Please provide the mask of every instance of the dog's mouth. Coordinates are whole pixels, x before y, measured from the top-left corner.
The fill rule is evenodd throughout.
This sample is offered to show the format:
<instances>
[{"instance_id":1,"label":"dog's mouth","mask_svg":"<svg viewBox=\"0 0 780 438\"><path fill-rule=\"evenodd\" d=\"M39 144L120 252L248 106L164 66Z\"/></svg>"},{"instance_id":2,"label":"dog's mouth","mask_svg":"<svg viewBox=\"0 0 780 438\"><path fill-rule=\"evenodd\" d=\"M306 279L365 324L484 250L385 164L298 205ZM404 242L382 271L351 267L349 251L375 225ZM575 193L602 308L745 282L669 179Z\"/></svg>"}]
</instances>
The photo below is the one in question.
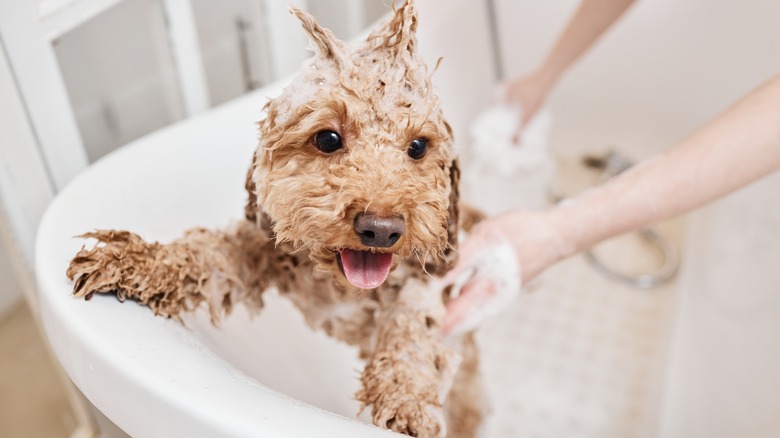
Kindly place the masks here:
<instances>
[{"instance_id":1,"label":"dog's mouth","mask_svg":"<svg viewBox=\"0 0 780 438\"><path fill-rule=\"evenodd\" d=\"M338 253L337 259L342 272L350 284L358 288L365 289L373 289L379 287L387 278L392 267L393 257L393 253L375 253L370 251L346 249L342 249Z\"/></svg>"}]
</instances>

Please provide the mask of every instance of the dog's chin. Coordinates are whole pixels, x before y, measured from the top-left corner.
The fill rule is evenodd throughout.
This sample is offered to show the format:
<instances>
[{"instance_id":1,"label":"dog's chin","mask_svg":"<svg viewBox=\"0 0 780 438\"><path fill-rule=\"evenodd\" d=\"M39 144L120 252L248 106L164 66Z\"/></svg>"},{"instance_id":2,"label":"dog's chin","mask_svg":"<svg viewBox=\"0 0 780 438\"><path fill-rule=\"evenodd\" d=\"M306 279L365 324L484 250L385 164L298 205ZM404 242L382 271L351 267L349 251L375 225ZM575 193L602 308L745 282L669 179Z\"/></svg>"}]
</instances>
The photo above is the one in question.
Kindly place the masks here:
<instances>
[{"instance_id":1,"label":"dog's chin","mask_svg":"<svg viewBox=\"0 0 780 438\"><path fill-rule=\"evenodd\" d=\"M378 287L384 283L388 276L393 266L393 253L385 252L374 252L365 250L350 249L346 248L340 250L336 253L336 257L341 273L352 286L361 289L373 289Z\"/></svg>"}]
</instances>

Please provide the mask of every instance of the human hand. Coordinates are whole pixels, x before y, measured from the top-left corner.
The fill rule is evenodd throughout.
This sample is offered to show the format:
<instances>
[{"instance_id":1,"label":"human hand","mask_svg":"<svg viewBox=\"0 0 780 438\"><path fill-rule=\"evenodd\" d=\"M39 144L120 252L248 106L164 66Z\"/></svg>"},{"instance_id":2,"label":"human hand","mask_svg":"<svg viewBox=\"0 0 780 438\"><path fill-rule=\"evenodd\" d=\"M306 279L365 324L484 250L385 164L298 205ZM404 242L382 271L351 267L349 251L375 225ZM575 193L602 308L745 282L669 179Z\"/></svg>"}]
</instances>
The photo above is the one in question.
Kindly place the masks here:
<instances>
[{"instance_id":1,"label":"human hand","mask_svg":"<svg viewBox=\"0 0 780 438\"><path fill-rule=\"evenodd\" d=\"M527 283L550 265L571 252L565 244L549 214L545 212L518 211L505 214L486 220L475 227L460 249L457 264L441 280L442 285L452 285L457 295L447 305L447 314L443 323L443 331L445 335L462 333L474 329L483 321L506 307L520 292L521 282Z\"/></svg>"},{"instance_id":2,"label":"human hand","mask_svg":"<svg viewBox=\"0 0 780 438\"><path fill-rule=\"evenodd\" d=\"M447 304L443 328L444 334L460 334L472 330L488 316L497 313L519 294L521 286L521 278L520 265L517 260L516 253L509 240L498 227L489 224L474 229L472 234L461 248L457 264L442 280L443 285L453 284L451 292L455 298Z\"/></svg>"},{"instance_id":3,"label":"human hand","mask_svg":"<svg viewBox=\"0 0 780 438\"><path fill-rule=\"evenodd\" d=\"M500 94L500 98L504 104L511 106L515 106L520 108L520 118L518 128L513 137L513 143L519 144L521 132L534 117L541 107L546 99L553 84L553 82L549 75L540 70L529 74L517 77L503 84Z\"/></svg>"}]
</instances>

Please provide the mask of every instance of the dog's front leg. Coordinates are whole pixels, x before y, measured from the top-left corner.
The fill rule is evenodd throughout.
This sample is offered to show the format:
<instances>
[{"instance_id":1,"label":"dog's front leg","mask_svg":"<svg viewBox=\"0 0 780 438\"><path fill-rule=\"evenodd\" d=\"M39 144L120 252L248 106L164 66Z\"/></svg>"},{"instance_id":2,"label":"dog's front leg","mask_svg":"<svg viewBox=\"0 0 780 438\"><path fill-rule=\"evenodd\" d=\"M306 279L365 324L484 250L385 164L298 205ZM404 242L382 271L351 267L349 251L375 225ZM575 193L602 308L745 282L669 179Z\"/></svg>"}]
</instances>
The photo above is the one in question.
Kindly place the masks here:
<instances>
[{"instance_id":1,"label":"dog's front leg","mask_svg":"<svg viewBox=\"0 0 780 438\"><path fill-rule=\"evenodd\" d=\"M151 243L130 232L113 230L88 233L83 236L97 239L98 243L91 249L83 248L72 260L66 274L74 282L74 295L89 299L95 293L114 293L121 301L130 298L150 307L155 314L177 318L180 312L191 310L203 301L207 303L214 323L237 302L242 302L255 309L262 307L261 293L274 278L268 274L268 264L275 263L274 244L267 238L266 233L250 221L243 221L224 231L197 229L187 231L183 237L169 244Z\"/></svg>"},{"instance_id":2,"label":"dog's front leg","mask_svg":"<svg viewBox=\"0 0 780 438\"><path fill-rule=\"evenodd\" d=\"M460 356L442 343L440 337L440 323L445 311L439 294L427 290L421 282L410 279L398 294L387 293L382 299L383 308L377 316L377 334L374 350L369 358L361 379L363 388L355 395L364 408L371 405L372 418L375 425L412 436L423 437L445 437L446 431L443 404L451 385Z\"/></svg>"}]
</instances>

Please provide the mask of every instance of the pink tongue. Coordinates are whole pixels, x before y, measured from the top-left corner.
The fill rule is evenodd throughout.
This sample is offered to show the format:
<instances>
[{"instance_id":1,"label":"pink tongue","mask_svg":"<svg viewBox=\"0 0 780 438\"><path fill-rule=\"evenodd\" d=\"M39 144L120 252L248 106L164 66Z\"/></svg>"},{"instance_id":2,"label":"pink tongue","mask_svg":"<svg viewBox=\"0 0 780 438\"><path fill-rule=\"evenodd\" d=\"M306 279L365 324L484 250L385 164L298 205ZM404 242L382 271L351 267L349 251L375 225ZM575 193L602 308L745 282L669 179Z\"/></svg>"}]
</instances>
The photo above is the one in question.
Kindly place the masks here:
<instances>
[{"instance_id":1,"label":"pink tongue","mask_svg":"<svg viewBox=\"0 0 780 438\"><path fill-rule=\"evenodd\" d=\"M384 282L388 275L392 264L392 254L388 253L373 253L369 251L361 251L346 249L340 251L341 260L345 276L350 283L354 286L363 289L372 289L378 287Z\"/></svg>"}]
</instances>

